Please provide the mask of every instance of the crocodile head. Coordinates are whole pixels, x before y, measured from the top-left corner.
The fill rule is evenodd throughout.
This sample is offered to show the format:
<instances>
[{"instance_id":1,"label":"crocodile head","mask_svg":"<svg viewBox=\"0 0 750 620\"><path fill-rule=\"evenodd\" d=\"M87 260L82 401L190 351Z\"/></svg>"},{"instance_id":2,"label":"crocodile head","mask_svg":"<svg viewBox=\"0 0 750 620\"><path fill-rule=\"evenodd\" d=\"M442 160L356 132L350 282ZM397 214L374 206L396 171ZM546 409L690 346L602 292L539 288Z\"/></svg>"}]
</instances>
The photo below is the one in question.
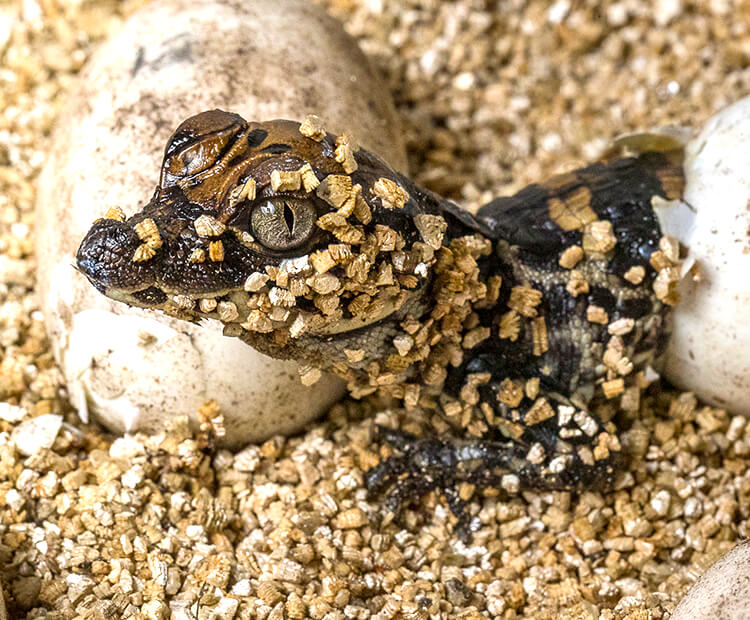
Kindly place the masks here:
<instances>
[{"instance_id":1,"label":"crocodile head","mask_svg":"<svg viewBox=\"0 0 750 620\"><path fill-rule=\"evenodd\" d=\"M376 156L358 147L350 136L326 133L315 116L302 123L280 120L261 123L248 122L236 114L215 110L192 116L179 126L166 146L159 185L143 211L127 219L119 209L112 209L93 225L78 249L77 266L99 291L116 300L140 307L155 308L189 321L215 317L224 323L226 335L237 336L271 356L300 358L318 366L330 366L338 361L352 365L392 354L396 323L419 318L434 302L427 293L439 267L440 251L451 238L479 228L472 218L451 203L418 188Z\"/></svg>"}]
</instances>

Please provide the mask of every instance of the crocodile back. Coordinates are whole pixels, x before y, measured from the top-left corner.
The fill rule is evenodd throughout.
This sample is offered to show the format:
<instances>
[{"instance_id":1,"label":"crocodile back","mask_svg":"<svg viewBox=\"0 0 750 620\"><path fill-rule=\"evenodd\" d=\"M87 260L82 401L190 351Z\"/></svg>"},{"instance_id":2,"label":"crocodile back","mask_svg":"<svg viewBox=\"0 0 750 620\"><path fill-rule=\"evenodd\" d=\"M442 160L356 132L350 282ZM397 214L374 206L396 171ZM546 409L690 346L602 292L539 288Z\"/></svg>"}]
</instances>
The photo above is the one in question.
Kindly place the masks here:
<instances>
[{"instance_id":1,"label":"crocodile back","mask_svg":"<svg viewBox=\"0 0 750 620\"><path fill-rule=\"evenodd\" d=\"M648 384L647 369L663 351L669 334L669 308L676 300L679 247L663 236L654 210L659 201L680 198L684 183L679 154L653 152L597 163L525 188L514 196L493 200L479 211L476 218L491 231L496 251L491 269L501 275L503 283L497 304L478 310L480 324L492 327L492 335L465 355L463 364L450 370L446 383L447 392L463 405L463 428L479 430L484 438L512 440L513 448L521 460L536 452L542 456L528 466L538 472L543 464L549 486L567 486L571 472L610 475L613 455L619 450L610 421L619 410L638 410L642 389ZM555 459L578 463L551 473L548 467ZM602 467L582 465L596 461L590 448L599 444ZM475 401L476 416L466 416L466 398Z\"/></svg>"}]
</instances>

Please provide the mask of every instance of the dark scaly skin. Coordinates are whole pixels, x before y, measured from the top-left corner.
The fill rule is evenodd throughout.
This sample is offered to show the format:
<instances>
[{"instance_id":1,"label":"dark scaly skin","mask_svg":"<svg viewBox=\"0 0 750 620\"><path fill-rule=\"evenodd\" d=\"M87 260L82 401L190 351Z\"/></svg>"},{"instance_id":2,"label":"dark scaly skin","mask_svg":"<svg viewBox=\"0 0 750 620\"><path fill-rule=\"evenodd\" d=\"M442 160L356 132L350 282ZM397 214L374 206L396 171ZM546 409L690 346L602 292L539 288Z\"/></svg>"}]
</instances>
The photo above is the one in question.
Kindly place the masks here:
<instances>
[{"instance_id":1,"label":"dark scaly skin","mask_svg":"<svg viewBox=\"0 0 750 620\"><path fill-rule=\"evenodd\" d=\"M613 417L620 407L636 411L647 367L655 362L666 344L676 269L675 252L658 251L661 235L651 200L679 198L682 190L681 152L668 147L618 159L613 157L488 203L474 216L414 184L368 151L338 147L335 135L306 136L295 121L249 123L236 115L216 110L191 117L180 126L167 144L159 188L142 212L125 221L115 212L96 222L78 249L78 267L103 294L133 305L155 308L191 321L206 317L223 319L226 335L236 336L265 353L333 371L347 379L356 397L380 389L403 400L407 408L436 409L446 422L439 435L423 438L381 428L382 437L398 452L367 473L370 489L388 492L387 507L397 512L403 503L434 489L442 491L453 511L463 520L462 482L500 489L515 480L523 486L566 490L610 483L623 458ZM271 208L274 230L306 229L311 212L318 223L295 241L295 248L270 250L253 216ZM304 184L295 172L310 164L306 177L344 188L345 202ZM273 188L272 172L289 172L298 189ZM212 232L194 223L202 214L221 224ZM248 178L255 181L255 200L238 195Z\"/></svg>"}]
</instances>

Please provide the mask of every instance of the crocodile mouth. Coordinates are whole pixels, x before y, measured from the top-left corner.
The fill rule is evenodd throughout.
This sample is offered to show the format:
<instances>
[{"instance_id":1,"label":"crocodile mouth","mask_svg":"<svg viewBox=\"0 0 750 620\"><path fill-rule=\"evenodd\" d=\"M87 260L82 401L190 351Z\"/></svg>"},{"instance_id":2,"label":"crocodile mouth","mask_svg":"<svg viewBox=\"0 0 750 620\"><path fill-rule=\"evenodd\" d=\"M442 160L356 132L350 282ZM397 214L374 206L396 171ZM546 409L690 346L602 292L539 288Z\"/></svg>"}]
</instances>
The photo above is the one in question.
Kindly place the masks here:
<instances>
[{"instance_id":1,"label":"crocodile mouth","mask_svg":"<svg viewBox=\"0 0 750 620\"><path fill-rule=\"evenodd\" d=\"M423 305L424 286L412 290L409 295L399 295L383 298L377 303L362 311L354 313L346 311L335 316L326 316L317 309L312 301L304 298L297 298L295 307L273 307L270 312L259 315L256 305L257 296L242 290L234 290L199 296L169 293L158 286L152 285L135 291L127 291L120 289L108 289L106 295L113 300L146 309L162 311L166 314L187 320L211 319L220 320L231 332L256 331L262 334L282 336L284 340L288 338L295 339L304 332L308 337L327 338L337 338L360 331L406 311L415 311Z\"/></svg>"}]
</instances>

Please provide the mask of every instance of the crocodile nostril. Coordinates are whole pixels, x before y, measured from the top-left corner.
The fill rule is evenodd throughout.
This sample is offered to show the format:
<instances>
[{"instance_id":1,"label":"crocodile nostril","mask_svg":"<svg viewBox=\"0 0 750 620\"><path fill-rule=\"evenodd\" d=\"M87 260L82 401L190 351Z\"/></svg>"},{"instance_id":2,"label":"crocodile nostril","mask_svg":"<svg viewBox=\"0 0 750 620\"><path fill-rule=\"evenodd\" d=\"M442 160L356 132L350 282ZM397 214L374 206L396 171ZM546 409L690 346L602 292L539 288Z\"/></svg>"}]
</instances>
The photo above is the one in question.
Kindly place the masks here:
<instances>
[{"instance_id":1,"label":"crocodile nostril","mask_svg":"<svg viewBox=\"0 0 750 620\"><path fill-rule=\"evenodd\" d=\"M133 230L115 220L99 220L91 229L83 240L76 254L76 266L91 282L99 290L103 292L111 288L122 289L141 288L151 280L153 268L149 261L137 262L133 260L135 252L141 242Z\"/></svg>"}]
</instances>

